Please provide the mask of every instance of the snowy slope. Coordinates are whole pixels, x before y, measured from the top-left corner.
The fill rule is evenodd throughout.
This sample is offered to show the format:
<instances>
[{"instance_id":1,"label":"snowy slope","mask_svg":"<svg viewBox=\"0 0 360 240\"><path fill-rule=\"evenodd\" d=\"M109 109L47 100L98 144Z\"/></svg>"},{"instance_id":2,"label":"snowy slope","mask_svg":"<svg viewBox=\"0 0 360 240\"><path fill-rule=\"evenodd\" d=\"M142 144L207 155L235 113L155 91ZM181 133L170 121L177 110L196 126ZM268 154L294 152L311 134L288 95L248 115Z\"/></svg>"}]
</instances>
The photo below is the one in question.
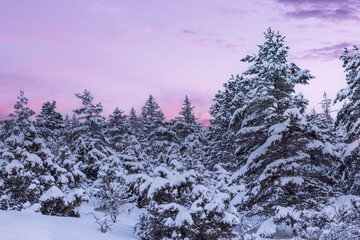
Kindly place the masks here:
<instances>
[{"instance_id":1,"label":"snowy slope","mask_svg":"<svg viewBox=\"0 0 360 240\"><path fill-rule=\"evenodd\" d=\"M82 240L131 240L138 239L134 233L133 235L133 227L137 218L137 214L124 214L119 217L119 221L112 228L110 232L102 233L98 230L98 225L94 221L93 216L85 216L81 218L59 217L47 216L35 213L11 211L0 211L0 240L67 240L71 239Z\"/></svg>"}]
</instances>

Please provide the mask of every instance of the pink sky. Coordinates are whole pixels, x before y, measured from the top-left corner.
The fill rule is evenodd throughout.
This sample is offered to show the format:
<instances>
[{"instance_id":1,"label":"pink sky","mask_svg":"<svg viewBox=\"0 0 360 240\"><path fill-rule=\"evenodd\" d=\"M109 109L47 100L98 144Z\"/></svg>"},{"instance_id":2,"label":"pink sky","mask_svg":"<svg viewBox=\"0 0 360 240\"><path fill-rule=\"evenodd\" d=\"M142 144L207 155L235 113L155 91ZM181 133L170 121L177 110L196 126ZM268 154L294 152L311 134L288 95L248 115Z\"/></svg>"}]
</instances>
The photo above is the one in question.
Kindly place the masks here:
<instances>
[{"instance_id":1,"label":"pink sky","mask_svg":"<svg viewBox=\"0 0 360 240\"><path fill-rule=\"evenodd\" d=\"M58 110L64 114L69 113L81 103L73 94L88 89L93 93L96 102L102 102L104 109L104 115L109 115L117 106L128 113L132 105L139 113L149 94L153 94L165 114L169 118L177 116L186 93L194 104L197 117L204 119L210 118L208 111L215 94L229 78L231 74L242 73L248 66L239 61L244 55L257 52L257 45L263 42L263 33L269 26L286 36L286 41L290 48L290 60L296 62L300 67L309 69L315 77L309 85L298 89L310 100L310 108L314 107L319 111L322 94L325 90L330 98L334 98L338 90L345 86L345 77L339 57L344 47L350 47L354 44L359 44L360 30L359 1L343 0L256 0L252 1L234 0L184 0L180 1L170 0L140 0L134 1L112 0L19 0L15 1L0 1L0 115L2 119L10 113L20 89L25 91L30 101L30 106L38 113L44 100L57 100Z\"/></svg>"}]
</instances>

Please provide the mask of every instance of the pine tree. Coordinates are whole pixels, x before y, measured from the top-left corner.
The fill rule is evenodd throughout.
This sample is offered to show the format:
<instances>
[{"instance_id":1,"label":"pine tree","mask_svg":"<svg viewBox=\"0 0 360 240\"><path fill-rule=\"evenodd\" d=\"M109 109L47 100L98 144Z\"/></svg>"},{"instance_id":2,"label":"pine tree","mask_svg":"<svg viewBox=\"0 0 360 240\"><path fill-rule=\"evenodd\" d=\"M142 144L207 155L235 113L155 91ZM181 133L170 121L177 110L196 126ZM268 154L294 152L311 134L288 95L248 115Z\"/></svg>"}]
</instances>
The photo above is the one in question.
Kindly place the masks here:
<instances>
[{"instance_id":1,"label":"pine tree","mask_svg":"<svg viewBox=\"0 0 360 240\"><path fill-rule=\"evenodd\" d=\"M164 115L161 111L160 107L153 96L151 95L150 95L142 109L142 113L141 114L144 119L148 119L155 122L164 120Z\"/></svg>"},{"instance_id":2,"label":"pine tree","mask_svg":"<svg viewBox=\"0 0 360 240\"><path fill-rule=\"evenodd\" d=\"M82 101L83 106L77 109L73 110L76 115L77 115L79 120L84 122L83 123L77 134L85 135L91 138L96 139L99 141L104 141L105 139L102 133L102 128L104 125L105 118L100 114L104 111L101 103L93 104L93 96L89 91L85 90L83 94L77 93L76 96L78 98Z\"/></svg>"},{"instance_id":3,"label":"pine tree","mask_svg":"<svg viewBox=\"0 0 360 240\"><path fill-rule=\"evenodd\" d=\"M10 137L12 130L15 126L15 116L12 114L11 113L8 117L8 119L0 120L0 141L4 142L6 138Z\"/></svg>"},{"instance_id":4,"label":"pine tree","mask_svg":"<svg viewBox=\"0 0 360 240\"><path fill-rule=\"evenodd\" d=\"M127 174L139 174L145 172L145 170L149 162L148 156L145 153L137 139L134 135L128 135L126 141L127 147L123 150L119 156L122 162L123 167L125 170Z\"/></svg>"},{"instance_id":5,"label":"pine tree","mask_svg":"<svg viewBox=\"0 0 360 240\"><path fill-rule=\"evenodd\" d=\"M144 133L144 127L141 120L137 115L135 110L133 106L130 111L129 118L128 118L130 130L133 136L134 134L138 140L141 140L145 138Z\"/></svg>"},{"instance_id":6,"label":"pine tree","mask_svg":"<svg viewBox=\"0 0 360 240\"><path fill-rule=\"evenodd\" d=\"M336 195L337 189L332 187L338 184L334 171L340 164L333 150L333 146L324 140L323 136L304 120L303 114L307 101L300 95L294 97L294 88L296 84L307 84L312 77L307 70L302 70L293 63L287 63L288 47L284 45L284 37L270 29L265 34L266 42L259 46L259 54L252 56L247 56L243 61L254 64L243 74L245 78L249 76L253 82L252 88L247 97L247 101L242 108L236 111L241 117L234 120L240 128L237 134L239 145L237 152L246 163L233 175L233 180L244 180L246 185L246 191L240 193L241 197L239 203L242 208L253 209L252 214L271 216L275 213L276 206L290 206L300 209L314 209L327 202L332 195Z\"/></svg>"},{"instance_id":7,"label":"pine tree","mask_svg":"<svg viewBox=\"0 0 360 240\"><path fill-rule=\"evenodd\" d=\"M237 130L237 141L239 145L236 152L242 164L252 151L256 149L266 141L269 127L281 120L282 116L285 111L293 106L298 106L303 113L306 102L300 94L297 98L292 96L295 84L307 84L309 80L314 77L310 75L308 70L302 70L293 63L287 63L288 47L284 45L284 37L269 28L265 34L265 44L259 46L259 50L258 54L251 56L247 56L241 61L253 64L243 74L243 78L250 82L244 102L242 106L236 110L231 121L231 125Z\"/></svg>"},{"instance_id":8,"label":"pine tree","mask_svg":"<svg viewBox=\"0 0 360 240\"><path fill-rule=\"evenodd\" d=\"M183 105L180 112L179 113L182 117L182 119L185 123L190 124L194 124L195 122L195 117L193 112L194 106L191 106L191 102L188 97L186 94L186 96Z\"/></svg>"},{"instance_id":9,"label":"pine tree","mask_svg":"<svg viewBox=\"0 0 360 240\"><path fill-rule=\"evenodd\" d=\"M47 148L43 139L39 138L35 128L29 118L36 113L27 106L28 100L25 96L22 90L19 95L18 100L14 106L14 113L12 115L15 121L11 134L5 141L5 148L2 152L1 159L5 160L3 166L1 173L3 181L3 187L2 198L7 198L8 202L5 207L8 209L13 209L20 210L31 205L38 203L41 195L54 184L55 180L51 173L54 164L52 152Z\"/></svg>"},{"instance_id":10,"label":"pine tree","mask_svg":"<svg viewBox=\"0 0 360 240\"><path fill-rule=\"evenodd\" d=\"M126 116L123 111L122 111L118 108L116 108L113 113L113 114L109 116L109 120L107 121L105 133L106 136L109 140L110 146L114 149L119 152L123 150L125 146L124 145L124 139L129 132L128 130L128 126L126 120Z\"/></svg>"},{"instance_id":11,"label":"pine tree","mask_svg":"<svg viewBox=\"0 0 360 240\"><path fill-rule=\"evenodd\" d=\"M88 180L95 180L102 162L106 157L110 155L110 151L107 147L107 140L102 131L105 124L105 119L101 114L103 110L101 103L95 104L93 102L93 95L85 89L83 94L75 94L82 102L83 106L74 110L74 112L82 122L80 124L73 132L73 151L77 157L77 162L81 162L80 169L86 176Z\"/></svg>"},{"instance_id":12,"label":"pine tree","mask_svg":"<svg viewBox=\"0 0 360 240\"><path fill-rule=\"evenodd\" d=\"M230 80L224 84L224 90L218 92L213 100L214 102L210 109L210 113L213 118L211 121L211 125L208 133L209 137L209 145L207 153L208 157L207 161L210 167L212 167L221 162L227 169L236 170L239 164L239 160L235 154L235 151L237 147L237 143L235 143L235 135L239 127L235 122L241 122L240 110L246 100L245 97L249 90L251 85L247 78L238 75L234 76L231 76Z\"/></svg>"},{"instance_id":13,"label":"pine tree","mask_svg":"<svg viewBox=\"0 0 360 240\"><path fill-rule=\"evenodd\" d=\"M323 110L321 113L316 113L314 109L310 114L307 115L307 120L320 131L322 136L324 136L325 140L335 144L336 140L336 135L334 131L334 121L330 114L331 112L331 104L332 100L328 98L326 93L325 91L323 95L323 99L320 103Z\"/></svg>"},{"instance_id":14,"label":"pine tree","mask_svg":"<svg viewBox=\"0 0 360 240\"><path fill-rule=\"evenodd\" d=\"M161 163L157 160L161 154L165 154L168 152L168 148L169 148L174 144L178 145L179 144L179 140L175 132L171 130L171 126L167 123L166 123L162 125L164 126L159 126L153 129L149 134L147 138L147 145L145 149L145 151L149 157L153 160L153 164L157 165Z\"/></svg>"},{"instance_id":15,"label":"pine tree","mask_svg":"<svg viewBox=\"0 0 360 240\"><path fill-rule=\"evenodd\" d=\"M348 102L344 104L338 113L335 122L335 126L340 133L340 129L343 135L344 135L342 141L348 144L343 154L344 156L344 161L346 165L346 179L345 184L348 185L347 189L350 193L358 195L360 194L360 177L359 172L360 168L359 157L360 150L359 146L360 130L360 114L359 110L360 106L360 53L358 47L354 46L351 52L346 48L344 53L340 58L343 62L344 69L345 67L347 87L341 90L337 95L334 103L347 100Z\"/></svg>"},{"instance_id":16,"label":"pine tree","mask_svg":"<svg viewBox=\"0 0 360 240\"><path fill-rule=\"evenodd\" d=\"M204 165L205 163L205 155L206 155L205 151L207 144L207 140L205 134L201 131L197 131L191 134L190 134L181 142L179 151L180 153L178 159L186 168L187 169L195 169L198 173L202 173L205 169ZM208 170L208 165L207 168Z\"/></svg>"},{"instance_id":17,"label":"pine tree","mask_svg":"<svg viewBox=\"0 0 360 240\"><path fill-rule=\"evenodd\" d=\"M146 138L142 142L146 153L150 158L154 164L158 164L157 161L160 153L166 153L168 147L173 143L178 143L178 139L175 133L171 129L170 125L164 122L164 115L161 110L155 99L150 95L142 109L142 121Z\"/></svg>"},{"instance_id":18,"label":"pine tree","mask_svg":"<svg viewBox=\"0 0 360 240\"><path fill-rule=\"evenodd\" d=\"M65 140L61 138L61 134L65 125L63 119L62 115L58 112L55 111L56 107L56 101L49 102L49 101L43 104L41 111L36 117L35 126L39 135L44 139L45 139L53 153L57 153L59 146L59 142Z\"/></svg>"},{"instance_id":19,"label":"pine tree","mask_svg":"<svg viewBox=\"0 0 360 240\"><path fill-rule=\"evenodd\" d=\"M144 130L146 134L148 134L161 125L164 119L164 115L161 110L160 107L153 96L151 94L148 99L146 101L144 106L143 106L141 115L142 117L142 121L145 129Z\"/></svg>"},{"instance_id":20,"label":"pine tree","mask_svg":"<svg viewBox=\"0 0 360 240\"><path fill-rule=\"evenodd\" d=\"M358 47L354 46L351 53L345 47L345 52L340 58L343 62L343 67L345 68L346 76L347 87L343 89L338 93L334 103L347 99L349 102L341 108L337 115L335 123L335 127L342 127L346 130L346 135L343 140L347 143L351 143L359 139L360 133L360 121L358 121L360 114L358 110L360 105L360 93L359 95L360 87L360 77L359 73L360 69L360 55Z\"/></svg>"},{"instance_id":21,"label":"pine tree","mask_svg":"<svg viewBox=\"0 0 360 240\"><path fill-rule=\"evenodd\" d=\"M58 165L56 171L57 176L58 174L57 180L57 184L61 190L66 191L67 188L73 189L74 188L79 188L83 187L82 184L86 179L86 175L80 170L81 162L77 162L77 156L71 152L70 148L66 145L63 145L59 150L59 152L55 159L56 164Z\"/></svg>"},{"instance_id":22,"label":"pine tree","mask_svg":"<svg viewBox=\"0 0 360 240\"><path fill-rule=\"evenodd\" d=\"M79 135L80 127L81 123L80 123L79 119L76 118L76 114L73 114L71 118L70 119L68 115L67 114L64 120L64 127L62 133L61 133L63 137L65 142L68 146L72 146L73 144L73 143Z\"/></svg>"},{"instance_id":23,"label":"pine tree","mask_svg":"<svg viewBox=\"0 0 360 240\"><path fill-rule=\"evenodd\" d=\"M181 141L185 140L187 136L196 132L201 132L202 130L202 126L196 122L196 119L192 110L196 107L191 105L191 101L189 99L187 95L186 95L183 106L180 111L179 114L183 117L176 118L169 121L169 123L171 130L175 132L177 137Z\"/></svg>"}]
</instances>

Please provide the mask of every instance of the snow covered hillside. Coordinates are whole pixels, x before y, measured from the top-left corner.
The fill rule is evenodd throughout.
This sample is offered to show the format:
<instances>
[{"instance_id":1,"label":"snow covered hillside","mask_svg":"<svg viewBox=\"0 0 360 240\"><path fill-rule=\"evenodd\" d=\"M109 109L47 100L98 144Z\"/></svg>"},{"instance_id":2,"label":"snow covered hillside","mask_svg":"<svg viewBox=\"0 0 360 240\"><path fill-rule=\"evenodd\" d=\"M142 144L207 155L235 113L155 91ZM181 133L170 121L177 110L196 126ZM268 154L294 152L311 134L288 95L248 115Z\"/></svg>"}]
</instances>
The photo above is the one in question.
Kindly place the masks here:
<instances>
[{"instance_id":1,"label":"snow covered hillside","mask_svg":"<svg viewBox=\"0 0 360 240\"><path fill-rule=\"evenodd\" d=\"M49 216L36 213L12 211L0 211L0 239L5 240L67 240L71 239L82 240L130 240L139 239L133 233L133 226L136 222L137 216L136 214L124 214L119 216L119 221L113 226L109 232L105 233L101 233L98 229L99 226L95 223L93 216L89 215L80 218L66 217L61 217Z\"/></svg>"}]
</instances>

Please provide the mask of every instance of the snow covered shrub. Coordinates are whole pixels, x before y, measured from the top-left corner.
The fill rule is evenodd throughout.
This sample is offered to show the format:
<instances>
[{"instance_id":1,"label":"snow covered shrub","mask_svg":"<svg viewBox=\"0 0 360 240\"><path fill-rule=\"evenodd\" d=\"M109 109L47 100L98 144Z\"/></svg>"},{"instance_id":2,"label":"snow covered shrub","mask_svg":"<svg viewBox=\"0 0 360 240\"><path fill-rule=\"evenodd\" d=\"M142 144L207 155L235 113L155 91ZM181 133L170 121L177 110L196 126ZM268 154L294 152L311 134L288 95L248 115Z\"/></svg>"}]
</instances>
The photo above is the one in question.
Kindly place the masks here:
<instances>
[{"instance_id":1,"label":"snow covered shrub","mask_svg":"<svg viewBox=\"0 0 360 240\"><path fill-rule=\"evenodd\" d=\"M60 186L60 188L66 187L73 188L80 188L85 181L86 176L79 168L81 164L80 162L76 163L76 157L71 151L69 147L65 145L59 148L59 153L56 159L56 164L54 168L56 179L57 179L56 184Z\"/></svg>"},{"instance_id":2,"label":"snow covered shrub","mask_svg":"<svg viewBox=\"0 0 360 240\"><path fill-rule=\"evenodd\" d=\"M324 240L341 239L360 239L360 199L358 196L350 195L346 195L338 198L330 205L325 207L321 213L328 219L328 225L326 229L322 233L320 239Z\"/></svg>"},{"instance_id":3,"label":"snow covered shrub","mask_svg":"<svg viewBox=\"0 0 360 240\"><path fill-rule=\"evenodd\" d=\"M85 190L81 189L75 189L71 191L66 194L57 187L53 186L43 194L40 198L40 204L41 206L39 211L43 214L57 216L68 216L79 217L79 214L73 209L78 206L87 199L85 192Z\"/></svg>"},{"instance_id":4,"label":"snow covered shrub","mask_svg":"<svg viewBox=\"0 0 360 240\"><path fill-rule=\"evenodd\" d=\"M122 211L122 207L128 200L128 192L126 183L125 178L124 169L121 168L121 162L119 158L115 156L109 156L105 161L100 169L98 176L98 180L95 184L95 196L99 198L100 204L99 209L108 211L108 214L113 222L115 223L118 215Z\"/></svg>"},{"instance_id":5,"label":"snow covered shrub","mask_svg":"<svg viewBox=\"0 0 360 240\"><path fill-rule=\"evenodd\" d=\"M257 222L253 227L243 228L244 236L251 236L255 238L275 238L273 239L283 238L287 239L295 236L301 239L319 239L323 240L338 239L359 239L360 235L360 198L352 195L346 195L332 199L330 204L326 205L319 205L319 210L303 209L297 209L293 207L283 207L277 206L275 210L275 214L272 216L259 219L258 212L259 209L252 209L252 221ZM247 223L249 223L250 218L248 218Z\"/></svg>"},{"instance_id":6,"label":"snow covered shrub","mask_svg":"<svg viewBox=\"0 0 360 240\"><path fill-rule=\"evenodd\" d=\"M149 204L147 208L147 213L140 217L139 221L136 227L136 231L142 240L153 239L211 239L230 238L236 236L233 230L234 227L239 224L239 220L236 215L237 211L230 203L230 196L225 193L212 191L203 185L199 184L199 177L194 170L179 172L164 166L160 166L154 169L154 178L150 179L151 183L147 193Z\"/></svg>"},{"instance_id":7,"label":"snow covered shrub","mask_svg":"<svg viewBox=\"0 0 360 240\"><path fill-rule=\"evenodd\" d=\"M145 153L137 139L134 135L128 135L126 139L126 143L127 145L124 150L123 150L119 156L119 157L123 163L123 166L127 173L128 174L136 174L144 172L146 168L148 160L147 161L148 157Z\"/></svg>"},{"instance_id":8,"label":"snow covered shrub","mask_svg":"<svg viewBox=\"0 0 360 240\"><path fill-rule=\"evenodd\" d=\"M100 227L100 231L103 233L105 233L110 230L111 226L113 225L113 221L110 218L108 214L105 214L101 217L96 216L95 212L94 214L93 212L92 214L95 219L95 221Z\"/></svg>"},{"instance_id":9,"label":"snow covered shrub","mask_svg":"<svg viewBox=\"0 0 360 240\"><path fill-rule=\"evenodd\" d=\"M145 173L140 173L142 174L136 174L128 175L126 178L126 182L128 186L128 193L130 194L130 198L135 202L137 207L139 208L143 208L147 206L149 202L149 200L147 197L147 193L149 189L151 182L151 177Z\"/></svg>"},{"instance_id":10,"label":"snow covered shrub","mask_svg":"<svg viewBox=\"0 0 360 240\"><path fill-rule=\"evenodd\" d=\"M235 207L230 204L230 197L227 193L210 191L206 186L198 185L193 189L191 198L192 202L189 211L194 223L192 228L189 228L190 232L181 232L182 236L186 236L190 239L227 239L238 235L234 231L234 227L238 225L241 222L237 216L237 211ZM174 220L176 221L178 217Z\"/></svg>"},{"instance_id":11,"label":"snow covered shrub","mask_svg":"<svg viewBox=\"0 0 360 240\"><path fill-rule=\"evenodd\" d=\"M42 195L40 199L41 204L41 208L40 210L42 214L51 215L57 215L60 213L64 213L69 211L67 208L69 207L64 194L58 187L54 186L53 186Z\"/></svg>"}]
</instances>

